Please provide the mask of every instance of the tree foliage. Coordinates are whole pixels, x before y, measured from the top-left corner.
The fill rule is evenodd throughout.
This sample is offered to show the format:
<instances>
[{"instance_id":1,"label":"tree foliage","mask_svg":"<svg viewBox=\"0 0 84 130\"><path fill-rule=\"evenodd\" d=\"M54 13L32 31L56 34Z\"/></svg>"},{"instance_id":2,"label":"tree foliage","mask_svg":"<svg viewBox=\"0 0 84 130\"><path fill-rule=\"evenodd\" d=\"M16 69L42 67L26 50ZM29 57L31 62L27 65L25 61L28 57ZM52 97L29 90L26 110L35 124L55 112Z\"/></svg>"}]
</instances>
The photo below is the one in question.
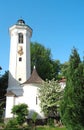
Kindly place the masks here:
<instances>
[{"instance_id":1,"label":"tree foliage","mask_svg":"<svg viewBox=\"0 0 84 130\"><path fill-rule=\"evenodd\" d=\"M6 103L5 105L6 100L5 93L6 95L6 90L8 86L8 71L6 71L5 74L0 77L0 120L2 120L3 112L4 114L4 110Z\"/></svg>"},{"instance_id":2,"label":"tree foliage","mask_svg":"<svg viewBox=\"0 0 84 130\"><path fill-rule=\"evenodd\" d=\"M6 71L0 78L0 99L2 96L3 98L6 92L6 90L8 86L8 71Z\"/></svg>"},{"instance_id":3,"label":"tree foliage","mask_svg":"<svg viewBox=\"0 0 84 130\"><path fill-rule=\"evenodd\" d=\"M32 41L31 46L31 64L32 70L34 65L35 65L37 69L37 71L41 77L41 78L45 80L46 79L50 79L59 77L58 76L58 74L60 70L60 64L59 60L54 61L54 59L53 61L51 57L51 53L50 49L47 49L42 45L36 42L33 43Z\"/></svg>"},{"instance_id":4,"label":"tree foliage","mask_svg":"<svg viewBox=\"0 0 84 130\"><path fill-rule=\"evenodd\" d=\"M43 83L39 90L39 99L40 97L42 111L44 112L45 116L50 117L51 117L55 118L57 114L57 108L59 104L59 102L61 99L63 95L63 89L62 91L61 87L58 82L53 79L52 80L48 81L50 80L45 80L47 81Z\"/></svg>"},{"instance_id":5,"label":"tree foliage","mask_svg":"<svg viewBox=\"0 0 84 130\"><path fill-rule=\"evenodd\" d=\"M83 130L84 128L84 64L80 59L80 57L76 49L75 48L72 50L72 54L70 55L69 66L67 76L66 86L65 88L64 97L61 103L61 113L62 119L64 123L68 128L68 129L73 130L80 130L78 129Z\"/></svg>"},{"instance_id":6,"label":"tree foliage","mask_svg":"<svg viewBox=\"0 0 84 130\"><path fill-rule=\"evenodd\" d=\"M62 63L60 66L60 73L61 77L65 77L66 78L68 70L69 64L69 62L64 62L66 63Z\"/></svg>"},{"instance_id":7,"label":"tree foliage","mask_svg":"<svg viewBox=\"0 0 84 130\"><path fill-rule=\"evenodd\" d=\"M16 117L18 124L22 125L26 120L26 119L28 115L28 106L24 103L22 104L15 105L12 109L12 112Z\"/></svg>"}]
</instances>

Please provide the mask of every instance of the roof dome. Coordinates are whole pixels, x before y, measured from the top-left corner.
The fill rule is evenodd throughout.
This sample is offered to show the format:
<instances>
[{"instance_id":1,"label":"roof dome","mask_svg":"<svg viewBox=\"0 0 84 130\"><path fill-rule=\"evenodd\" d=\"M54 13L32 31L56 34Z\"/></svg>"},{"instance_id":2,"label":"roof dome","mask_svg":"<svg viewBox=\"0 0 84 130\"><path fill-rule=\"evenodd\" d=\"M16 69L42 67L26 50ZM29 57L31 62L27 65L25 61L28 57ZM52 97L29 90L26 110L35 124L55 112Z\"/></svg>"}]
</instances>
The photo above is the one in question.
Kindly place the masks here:
<instances>
[{"instance_id":1,"label":"roof dome","mask_svg":"<svg viewBox=\"0 0 84 130\"><path fill-rule=\"evenodd\" d=\"M25 82L22 84L32 84L30 83L42 84L44 81L43 80L38 74L34 65L33 71L29 79Z\"/></svg>"},{"instance_id":2,"label":"roof dome","mask_svg":"<svg viewBox=\"0 0 84 130\"><path fill-rule=\"evenodd\" d=\"M25 25L25 21L23 19L19 19L17 22L17 24L23 25L24 23Z\"/></svg>"}]
</instances>

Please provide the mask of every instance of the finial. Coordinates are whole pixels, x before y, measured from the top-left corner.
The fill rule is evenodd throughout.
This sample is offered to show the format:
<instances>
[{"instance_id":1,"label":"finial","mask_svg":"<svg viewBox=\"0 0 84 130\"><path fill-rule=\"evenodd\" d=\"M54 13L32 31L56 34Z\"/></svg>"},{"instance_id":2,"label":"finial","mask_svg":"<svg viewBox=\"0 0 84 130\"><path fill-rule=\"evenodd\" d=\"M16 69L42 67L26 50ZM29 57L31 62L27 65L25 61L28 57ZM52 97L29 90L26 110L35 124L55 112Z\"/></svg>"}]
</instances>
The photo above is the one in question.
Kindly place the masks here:
<instances>
[{"instance_id":1,"label":"finial","mask_svg":"<svg viewBox=\"0 0 84 130\"><path fill-rule=\"evenodd\" d=\"M19 19L17 22L18 24L23 25L25 24L25 21L23 19Z\"/></svg>"}]
</instances>

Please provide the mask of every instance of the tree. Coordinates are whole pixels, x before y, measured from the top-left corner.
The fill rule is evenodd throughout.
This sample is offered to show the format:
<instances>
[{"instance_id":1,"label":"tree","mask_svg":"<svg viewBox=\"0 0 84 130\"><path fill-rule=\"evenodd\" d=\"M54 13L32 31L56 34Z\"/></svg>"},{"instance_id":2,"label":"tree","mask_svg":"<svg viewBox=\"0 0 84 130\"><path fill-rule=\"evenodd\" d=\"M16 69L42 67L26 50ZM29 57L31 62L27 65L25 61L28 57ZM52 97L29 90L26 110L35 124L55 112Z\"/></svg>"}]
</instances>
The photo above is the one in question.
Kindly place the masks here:
<instances>
[{"instance_id":1,"label":"tree","mask_svg":"<svg viewBox=\"0 0 84 130\"><path fill-rule=\"evenodd\" d=\"M4 71L6 72L0 77L0 99L2 96L3 98L6 93L6 90L8 86L8 71Z\"/></svg>"},{"instance_id":2,"label":"tree","mask_svg":"<svg viewBox=\"0 0 84 130\"><path fill-rule=\"evenodd\" d=\"M61 107L60 108L61 112L61 116L64 123L68 129L73 130L80 130L78 129L83 130L84 128L84 61L83 63L80 59L80 57L76 49L75 48L72 50L72 54L70 55L69 66L67 76L66 86L65 88L64 97L61 103Z\"/></svg>"},{"instance_id":3,"label":"tree","mask_svg":"<svg viewBox=\"0 0 84 130\"><path fill-rule=\"evenodd\" d=\"M24 121L25 122L28 115L28 106L24 103L22 104L15 105L12 109L12 113L16 116L17 121L19 125L23 125Z\"/></svg>"},{"instance_id":4,"label":"tree","mask_svg":"<svg viewBox=\"0 0 84 130\"><path fill-rule=\"evenodd\" d=\"M52 60L51 56L51 52L50 49L47 49L42 45L36 42L33 43L32 41L31 46L31 68L33 69L34 64L35 65L37 69L37 71L42 79L44 80L47 79L57 78L58 74L60 70L60 66L59 68L60 63L57 59L57 61Z\"/></svg>"},{"instance_id":5,"label":"tree","mask_svg":"<svg viewBox=\"0 0 84 130\"><path fill-rule=\"evenodd\" d=\"M62 98L63 94L63 90L62 90L60 85L59 84L57 80L56 82L53 78L52 80L48 81L50 80L45 80L47 81L43 83L39 90L39 96L41 103L41 108L47 118L48 117L56 118L57 114L57 109L59 105L59 103Z\"/></svg>"},{"instance_id":6,"label":"tree","mask_svg":"<svg viewBox=\"0 0 84 130\"><path fill-rule=\"evenodd\" d=\"M0 77L0 120L2 120L2 118L4 110L6 103L5 105L6 101L6 97L5 97L7 86L8 88L8 71L6 71L5 74Z\"/></svg>"},{"instance_id":7,"label":"tree","mask_svg":"<svg viewBox=\"0 0 84 130\"><path fill-rule=\"evenodd\" d=\"M67 72L69 66L69 62L66 62L60 65L60 72L59 76L64 77L66 78L67 74L68 70Z\"/></svg>"}]
</instances>

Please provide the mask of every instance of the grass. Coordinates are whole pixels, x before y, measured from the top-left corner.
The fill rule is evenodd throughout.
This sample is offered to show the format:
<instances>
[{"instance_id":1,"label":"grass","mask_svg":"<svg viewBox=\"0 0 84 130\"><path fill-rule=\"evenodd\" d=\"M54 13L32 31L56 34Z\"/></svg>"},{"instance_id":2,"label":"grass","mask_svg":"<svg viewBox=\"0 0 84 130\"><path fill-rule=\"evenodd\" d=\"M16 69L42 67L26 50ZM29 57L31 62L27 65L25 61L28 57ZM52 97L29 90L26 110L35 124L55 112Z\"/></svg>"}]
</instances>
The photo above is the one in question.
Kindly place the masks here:
<instances>
[{"instance_id":1,"label":"grass","mask_svg":"<svg viewBox=\"0 0 84 130\"><path fill-rule=\"evenodd\" d=\"M66 128L64 127L52 127L44 126L46 127L43 126L39 126L41 127L37 127L36 130L66 130Z\"/></svg>"},{"instance_id":2,"label":"grass","mask_svg":"<svg viewBox=\"0 0 84 130\"><path fill-rule=\"evenodd\" d=\"M13 128L13 126L9 128L6 128L4 129L4 124L2 123L0 123L0 129L1 130L2 127L3 129L2 130L68 130L64 127L60 127L48 126L36 126L36 129L35 127L31 127L31 125L29 129L29 127L27 128L21 129L23 128Z\"/></svg>"},{"instance_id":3,"label":"grass","mask_svg":"<svg viewBox=\"0 0 84 130\"><path fill-rule=\"evenodd\" d=\"M4 130L68 130L64 127L60 128L61 127L55 127L43 126L38 126L40 127L36 127L36 129L34 128L30 129L32 128L28 129L30 128L23 128L25 129L21 128L11 128L1 129Z\"/></svg>"}]
</instances>

